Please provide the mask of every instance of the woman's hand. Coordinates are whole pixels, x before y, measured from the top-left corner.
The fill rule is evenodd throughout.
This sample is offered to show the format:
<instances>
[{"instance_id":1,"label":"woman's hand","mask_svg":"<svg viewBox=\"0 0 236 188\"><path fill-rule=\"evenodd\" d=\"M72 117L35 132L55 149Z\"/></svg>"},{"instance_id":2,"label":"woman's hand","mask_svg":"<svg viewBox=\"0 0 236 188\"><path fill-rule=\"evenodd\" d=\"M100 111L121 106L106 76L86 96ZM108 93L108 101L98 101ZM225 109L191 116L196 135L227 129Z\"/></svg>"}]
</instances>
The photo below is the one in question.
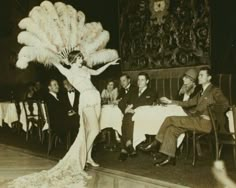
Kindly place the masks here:
<instances>
[{"instance_id":1,"label":"woman's hand","mask_svg":"<svg viewBox=\"0 0 236 188\"><path fill-rule=\"evenodd\" d=\"M119 62L120 58L119 58L115 59L115 60L110 62L109 64L112 65L118 65L119 64L118 60Z\"/></svg>"}]
</instances>

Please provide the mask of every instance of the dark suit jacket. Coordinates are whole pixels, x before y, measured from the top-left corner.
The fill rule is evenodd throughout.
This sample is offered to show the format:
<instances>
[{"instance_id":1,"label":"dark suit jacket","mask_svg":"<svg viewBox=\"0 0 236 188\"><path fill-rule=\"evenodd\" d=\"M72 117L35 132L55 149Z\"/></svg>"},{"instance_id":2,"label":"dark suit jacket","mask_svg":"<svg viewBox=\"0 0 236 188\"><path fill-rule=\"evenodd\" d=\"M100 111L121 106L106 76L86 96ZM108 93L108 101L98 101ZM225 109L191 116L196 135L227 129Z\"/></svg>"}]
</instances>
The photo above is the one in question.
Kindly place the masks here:
<instances>
[{"instance_id":1,"label":"dark suit jacket","mask_svg":"<svg viewBox=\"0 0 236 188\"><path fill-rule=\"evenodd\" d=\"M66 112L65 111L66 118L65 120L67 128L70 130L73 135L73 137L75 137L78 131L78 129L80 125L80 117L78 112L79 104L79 92L75 90L75 97L73 105L70 104L68 93L67 91L61 94L61 100ZM74 115L70 116L68 115L68 111L71 111L69 110L73 110L77 113Z\"/></svg>"},{"instance_id":2,"label":"dark suit jacket","mask_svg":"<svg viewBox=\"0 0 236 188\"><path fill-rule=\"evenodd\" d=\"M61 94L60 98L63 104L66 111L68 112L69 110L73 110L77 113L78 113L79 101L79 92L77 91L75 91L75 97L73 105L71 105L69 100L68 93L67 91L65 92L62 94Z\"/></svg>"},{"instance_id":3,"label":"dark suit jacket","mask_svg":"<svg viewBox=\"0 0 236 188\"><path fill-rule=\"evenodd\" d=\"M64 130L65 125L66 113L63 103L59 100L55 99L55 97L49 93L45 96L45 101L47 105L48 109L48 112L50 121L50 125L53 130L60 135Z\"/></svg>"},{"instance_id":4,"label":"dark suit jacket","mask_svg":"<svg viewBox=\"0 0 236 188\"><path fill-rule=\"evenodd\" d=\"M118 104L119 109L120 108L123 113L124 113L125 110L127 106L129 98L130 98L131 93L133 93L137 90L137 86L135 86L131 84L129 89L127 93L126 93L124 88L122 88L119 90L119 94L117 98L117 99L121 99L120 100Z\"/></svg>"},{"instance_id":5,"label":"dark suit jacket","mask_svg":"<svg viewBox=\"0 0 236 188\"><path fill-rule=\"evenodd\" d=\"M183 107L189 107L194 106L196 107L192 109L187 113L190 115L194 115L192 116L199 115L205 115L209 116L208 109L207 110L208 105L213 104L217 104L228 105L229 103L226 97L225 97L220 89L211 84L210 84L203 93L201 96L201 91L198 92L197 95L188 101L185 102L181 101L173 101L173 103L177 104Z\"/></svg>"},{"instance_id":6,"label":"dark suit jacket","mask_svg":"<svg viewBox=\"0 0 236 188\"><path fill-rule=\"evenodd\" d=\"M156 102L157 98L157 95L156 94L152 89L148 88L139 96L138 95L139 91L138 93L138 88L135 89L137 90L134 90L131 94L130 92L129 98L127 104L133 104L133 109L134 109L140 106L151 105L152 105Z\"/></svg>"}]
</instances>

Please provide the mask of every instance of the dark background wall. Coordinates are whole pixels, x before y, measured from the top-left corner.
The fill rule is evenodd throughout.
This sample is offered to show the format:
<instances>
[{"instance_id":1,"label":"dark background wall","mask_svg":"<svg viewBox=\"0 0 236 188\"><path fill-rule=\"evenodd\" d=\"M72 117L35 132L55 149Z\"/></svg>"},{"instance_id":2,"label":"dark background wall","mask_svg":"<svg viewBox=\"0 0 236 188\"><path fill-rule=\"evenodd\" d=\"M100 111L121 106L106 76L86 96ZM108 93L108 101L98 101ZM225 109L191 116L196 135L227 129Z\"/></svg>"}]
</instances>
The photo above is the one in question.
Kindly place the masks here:
<instances>
[{"instance_id":1,"label":"dark background wall","mask_svg":"<svg viewBox=\"0 0 236 188\"><path fill-rule=\"evenodd\" d=\"M235 12L236 5L236 1L234 0L211 0L210 4L211 8L212 22L212 49L211 54L212 58L212 63L213 67L216 72L232 73L236 73L236 19L235 21L236 15L236 10Z\"/></svg>"}]
</instances>

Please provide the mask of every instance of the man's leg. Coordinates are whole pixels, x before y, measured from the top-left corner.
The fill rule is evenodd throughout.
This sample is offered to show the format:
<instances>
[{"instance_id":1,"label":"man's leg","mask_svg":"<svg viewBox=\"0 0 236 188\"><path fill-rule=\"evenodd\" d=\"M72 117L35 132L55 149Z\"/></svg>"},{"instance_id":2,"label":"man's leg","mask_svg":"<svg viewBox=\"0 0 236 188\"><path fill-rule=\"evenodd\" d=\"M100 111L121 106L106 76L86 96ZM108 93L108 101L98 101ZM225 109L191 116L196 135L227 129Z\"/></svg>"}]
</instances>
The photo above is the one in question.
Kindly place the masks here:
<instances>
[{"instance_id":1,"label":"man's leg","mask_svg":"<svg viewBox=\"0 0 236 188\"><path fill-rule=\"evenodd\" d=\"M162 124L155 138L157 140L161 143L162 143L165 136L166 132L170 126L172 126L174 122L173 123L173 118L171 117L167 117Z\"/></svg>"},{"instance_id":2,"label":"man's leg","mask_svg":"<svg viewBox=\"0 0 236 188\"><path fill-rule=\"evenodd\" d=\"M132 144L133 133L133 129L134 123L132 120L132 114L125 114L123 118L121 132L122 130L122 148L126 148L127 146L127 142L129 146L131 144Z\"/></svg>"},{"instance_id":3,"label":"man's leg","mask_svg":"<svg viewBox=\"0 0 236 188\"><path fill-rule=\"evenodd\" d=\"M165 135L159 151L160 152L169 156L174 157L175 157L176 150L177 146L177 138L178 138L180 134L184 133L186 130L186 129L178 127L172 126L168 126L168 128Z\"/></svg>"},{"instance_id":4,"label":"man's leg","mask_svg":"<svg viewBox=\"0 0 236 188\"><path fill-rule=\"evenodd\" d=\"M159 150L160 146L160 145L163 141L165 134L168 129L172 124L172 120L171 117L167 117L162 124L156 136L154 141L143 149L143 151L150 152L150 151L154 151L155 152Z\"/></svg>"},{"instance_id":5,"label":"man's leg","mask_svg":"<svg viewBox=\"0 0 236 188\"><path fill-rule=\"evenodd\" d=\"M132 118L133 114L129 114L129 113L124 115L122 123L122 146L121 153L119 157L119 160L123 161L127 159L128 155L129 154L127 153L132 151L128 151L127 152L127 148L130 150L131 147L132 149L133 130L134 122L133 123Z\"/></svg>"},{"instance_id":6,"label":"man's leg","mask_svg":"<svg viewBox=\"0 0 236 188\"><path fill-rule=\"evenodd\" d=\"M197 117L191 117L185 116L181 117L177 116L171 116L173 117L168 117L166 121L164 122L167 124L163 124L158 134L157 133L156 139L160 141L162 143L159 151L167 156L164 160L160 161L155 164L157 166L162 166L167 164L171 164L173 157L175 157L176 147L177 143L177 139L180 134L188 130L195 130L205 132L210 132L211 128L211 124L210 121L202 119L203 118ZM167 125L167 128L163 128L164 125Z\"/></svg>"}]
</instances>

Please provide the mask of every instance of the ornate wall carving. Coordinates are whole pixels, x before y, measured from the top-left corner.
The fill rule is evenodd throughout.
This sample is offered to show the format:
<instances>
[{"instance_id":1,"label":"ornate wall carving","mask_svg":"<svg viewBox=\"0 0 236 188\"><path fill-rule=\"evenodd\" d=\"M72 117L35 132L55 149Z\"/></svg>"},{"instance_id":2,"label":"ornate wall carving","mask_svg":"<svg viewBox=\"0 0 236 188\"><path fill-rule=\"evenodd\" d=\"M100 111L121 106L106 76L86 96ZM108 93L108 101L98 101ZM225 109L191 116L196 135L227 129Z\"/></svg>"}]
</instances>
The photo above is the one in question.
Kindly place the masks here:
<instances>
[{"instance_id":1,"label":"ornate wall carving","mask_svg":"<svg viewBox=\"0 0 236 188\"><path fill-rule=\"evenodd\" d=\"M123 63L123 70L156 69L174 67L182 67L187 66L209 64L210 50L210 22L208 0L120 0L120 23L119 27L120 31L120 53Z\"/></svg>"}]
</instances>

